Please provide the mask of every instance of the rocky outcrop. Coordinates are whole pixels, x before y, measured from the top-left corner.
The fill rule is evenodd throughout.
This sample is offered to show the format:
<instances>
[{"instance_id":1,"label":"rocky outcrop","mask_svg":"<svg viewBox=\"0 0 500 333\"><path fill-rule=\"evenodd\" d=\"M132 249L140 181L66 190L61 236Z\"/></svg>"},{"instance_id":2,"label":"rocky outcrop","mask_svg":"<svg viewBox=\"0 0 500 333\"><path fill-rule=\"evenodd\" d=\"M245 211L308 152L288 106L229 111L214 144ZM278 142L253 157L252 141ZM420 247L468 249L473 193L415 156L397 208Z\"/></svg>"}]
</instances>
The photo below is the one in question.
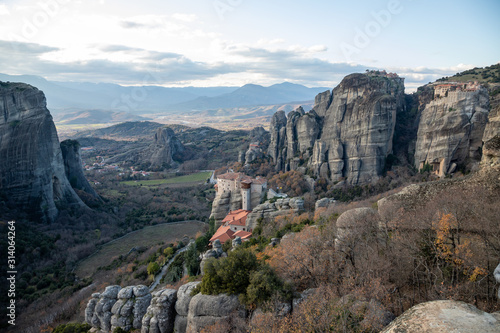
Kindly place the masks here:
<instances>
[{"instance_id":1,"label":"rocky outcrop","mask_svg":"<svg viewBox=\"0 0 500 333\"><path fill-rule=\"evenodd\" d=\"M91 186L85 177L83 172L81 156L80 155L80 144L75 140L66 140L60 143L63 158L64 162L65 171L67 178L74 189L78 189L83 191L87 193L96 198L100 197Z\"/></svg>"},{"instance_id":2,"label":"rocky outcrop","mask_svg":"<svg viewBox=\"0 0 500 333\"><path fill-rule=\"evenodd\" d=\"M481 155L481 148L485 126L488 121L489 105L489 96L487 90L479 86L476 90L466 91L450 91L445 96L437 95L431 102L427 104L421 115L418 130L415 154L415 166L420 169L427 163L432 165L434 171L440 176L453 172L456 166L469 160L479 162Z\"/></svg>"},{"instance_id":3,"label":"rocky outcrop","mask_svg":"<svg viewBox=\"0 0 500 333\"><path fill-rule=\"evenodd\" d=\"M154 137L154 143L151 145L146 153L149 158L152 167L161 167L165 165L171 165L174 161L174 159L179 159L179 158L185 150L182 144L176 136L173 130L169 128L159 128L156 133Z\"/></svg>"},{"instance_id":4,"label":"rocky outcrop","mask_svg":"<svg viewBox=\"0 0 500 333\"><path fill-rule=\"evenodd\" d=\"M317 200L315 204L315 210L317 210L319 208L327 208L331 205L335 204L336 200L332 198L323 198L318 200Z\"/></svg>"},{"instance_id":5,"label":"rocky outcrop","mask_svg":"<svg viewBox=\"0 0 500 333\"><path fill-rule=\"evenodd\" d=\"M219 239L217 239L213 241L212 248L201 255L200 269L201 275L204 275L204 268L206 264L209 259L213 258L217 259L221 257L227 257L227 254L223 251L222 246L222 245Z\"/></svg>"},{"instance_id":6,"label":"rocky outcrop","mask_svg":"<svg viewBox=\"0 0 500 333\"><path fill-rule=\"evenodd\" d=\"M278 111L273 115L270 126L270 132L271 136L270 143L268 149L268 153L275 163L276 167L276 170L285 170L286 154L286 131L287 119L284 111Z\"/></svg>"},{"instance_id":7,"label":"rocky outcrop","mask_svg":"<svg viewBox=\"0 0 500 333\"><path fill-rule=\"evenodd\" d=\"M484 143L483 150L483 154L481 162L483 167L496 168L500 168L500 135L497 135L492 138Z\"/></svg>"},{"instance_id":8,"label":"rocky outcrop","mask_svg":"<svg viewBox=\"0 0 500 333\"><path fill-rule=\"evenodd\" d=\"M304 163L316 175L332 181L338 181L345 178L348 184L366 183L377 180L383 173L386 158L392 151L392 142L396 118L396 112L404 108L404 87L402 78L386 75L370 73L366 74L353 74L346 77L331 93L325 92L318 95L313 110L306 113L300 108L292 112L285 118L284 113L275 113L270 126L271 140L268 152L276 165L276 169L286 171L297 168Z\"/></svg>"},{"instance_id":9,"label":"rocky outcrop","mask_svg":"<svg viewBox=\"0 0 500 333\"><path fill-rule=\"evenodd\" d=\"M197 294L190 300L189 308L186 333L195 333L200 332L202 328L213 325L220 321L228 320L233 314L245 319L245 311L241 304L239 303L237 295L231 295L231 296L223 294L217 296Z\"/></svg>"},{"instance_id":10,"label":"rocky outcrop","mask_svg":"<svg viewBox=\"0 0 500 333\"><path fill-rule=\"evenodd\" d=\"M103 332L110 332L119 327L125 330L136 329L140 329L143 318L147 310L152 298L148 288L142 285L125 287L123 289L116 285L106 287L105 291L101 294L97 293L93 294L87 305L85 312L85 321L94 328Z\"/></svg>"},{"instance_id":11,"label":"rocky outcrop","mask_svg":"<svg viewBox=\"0 0 500 333\"><path fill-rule=\"evenodd\" d=\"M488 117L488 122L486 125L483 136L483 142L486 142L490 140L494 137L500 134L500 95L498 92L500 88L500 83L490 83L488 88L490 92L490 111Z\"/></svg>"},{"instance_id":12,"label":"rocky outcrop","mask_svg":"<svg viewBox=\"0 0 500 333\"><path fill-rule=\"evenodd\" d=\"M212 204L212 209L210 217L211 219L212 217L217 221L222 221L230 211L231 207L232 192L225 192L218 195L216 196Z\"/></svg>"},{"instance_id":13,"label":"rocky outcrop","mask_svg":"<svg viewBox=\"0 0 500 333\"><path fill-rule=\"evenodd\" d=\"M252 211L247 217L246 224L249 229L254 229L257 225L260 218L268 222L272 222L276 216L291 215L296 214L300 212L304 209L304 200L300 198L285 198L283 199L277 199L274 203L266 202L255 207Z\"/></svg>"},{"instance_id":14,"label":"rocky outcrop","mask_svg":"<svg viewBox=\"0 0 500 333\"><path fill-rule=\"evenodd\" d=\"M491 333L500 331L500 321L498 317L479 310L474 306L463 302L447 300L442 300L418 304L405 312L384 329L381 333L418 332L438 333L445 332L454 332L471 333L476 332Z\"/></svg>"},{"instance_id":15,"label":"rocky outcrop","mask_svg":"<svg viewBox=\"0 0 500 333\"><path fill-rule=\"evenodd\" d=\"M348 210L340 215L336 222L337 232L335 242L336 249L351 242L356 242L356 237L362 237L363 233L378 228L380 223L380 217L377 211L371 208L364 207Z\"/></svg>"},{"instance_id":16,"label":"rocky outcrop","mask_svg":"<svg viewBox=\"0 0 500 333\"><path fill-rule=\"evenodd\" d=\"M168 168L177 165L177 161L182 161L184 158L185 149L181 142L175 135L174 131L169 128L163 127L157 129L153 139L154 141L152 144L145 148L137 148L112 157L106 160L107 163L116 163L120 162L137 163L149 163L149 167L155 169Z\"/></svg>"},{"instance_id":17,"label":"rocky outcrop","mask_svg":"<svg viewBox=\"0 0 500 333\"><path fill-rule=\"evenodd\" d=\"M494 277L498 284L499 283L500 285L500 264L495 268L494 273ZM500 300L500 288L497 295L499 300Z\"/></svg>"},{"instance_id":18,"label":"rocky outcrop","mask_svg":"<svg viewBox=\"0 0 500 333\"><path fill-rule=\"evenodd\" d=\"M57 207L71 206L76 207L86 207L72 188L66 176L62 154L56 129L49 111L46 106L46 100L43 92L32 86L20 83L8 83L0 82L0 192L17 208L32 212L39 218L48 221L55 220L59 211Z\"/></svg>"},{"instance_id":19,"label":"rocky outcrop","mask_svg":"<svg viewBox=\"0 0 500 333\"><path fill-rule=\"evenodd\" d=\"M187 324L187 318L189 311L189 305L193 297L191 293L196 286L201 282L198 281L196 282L192 282L182 285L179 289L177 295L177 301L175 305L175 310L177 315L175 319L174 327L174 331L177 332L182 333L186 332Z\"/></svg>"},{"instance_id":20,"label":"rocky outcrop","mask_svg":"<svg viewBox=\"0 0 500 333\"><path fill-rule=\"evenodd\" d=\"M172 289L164 289L154 293L151 303L142 319L142 324L141 333L170 333L174 331L175 309L177 295L177 291Z\"/></svg>"}]
</instances>

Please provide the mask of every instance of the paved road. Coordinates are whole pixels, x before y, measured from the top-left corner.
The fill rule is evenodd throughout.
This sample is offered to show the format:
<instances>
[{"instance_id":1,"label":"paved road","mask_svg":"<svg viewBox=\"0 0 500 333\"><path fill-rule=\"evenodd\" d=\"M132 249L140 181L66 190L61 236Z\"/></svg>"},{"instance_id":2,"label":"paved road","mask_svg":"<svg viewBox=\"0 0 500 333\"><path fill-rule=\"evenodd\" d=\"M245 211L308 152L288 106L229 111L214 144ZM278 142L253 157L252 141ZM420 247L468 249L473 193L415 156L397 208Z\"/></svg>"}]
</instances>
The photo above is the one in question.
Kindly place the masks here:
<instances>
[{"instance_id":1,"label":"paved road","mask_svg":"<svg viewBox=\"0 0 500 333\"><path fill-rule=\"evenodd\" d=\"M163 276L165 275L169 267L177 256L184 252L188 250L189 246L193 243L194 243L194 240L190 240L190 242L184 247L176 252L172 258L163 266L159 274L156 275L154 281L149 287L150 292L152 292L158 285Z\"/></svg>"}]
</instances>

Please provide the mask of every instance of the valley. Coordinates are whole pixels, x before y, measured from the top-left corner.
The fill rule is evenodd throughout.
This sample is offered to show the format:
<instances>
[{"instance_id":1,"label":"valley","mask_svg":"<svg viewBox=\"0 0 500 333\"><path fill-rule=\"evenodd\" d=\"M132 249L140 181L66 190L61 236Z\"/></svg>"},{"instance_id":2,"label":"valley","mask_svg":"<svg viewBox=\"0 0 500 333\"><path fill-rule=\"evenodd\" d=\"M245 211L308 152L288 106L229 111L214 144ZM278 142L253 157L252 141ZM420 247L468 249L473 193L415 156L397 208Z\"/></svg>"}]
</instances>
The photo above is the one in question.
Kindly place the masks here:
<instances>
[{"instance_id":1,"label":"valley","mask_svg":"<svg viewBox=\"0 0 500 333\"><path fill-rule=\"evenodd\" d=\"M446 299L465 302L494 317L498 307L495 267L500 263L498 213L500 167L498 112L499 64L423 85L415 93L406 94L402 76L377 70L347 75L334 89L317 93L314 103L289 103L283 106L233 108L229 111L197 111L187 115L197 126L189 126L167 122L135 119L108 126L72 127L78 131L57 132L42 91L22 83L1 83L5 118L0 124L5 140L0 142L2 229L11 218L20 226L18 295L20 300L22 329L29 333L74 321L105 331L138 330L156 325L158 316L166 316L162 327L184 331L287 331L332 329L359 332L383 331L397 317L418 304ZM156 289L146 290L168 261L172 260ZM196 305L227 302L229 309L210 306L209 316ZM160 309L154 308L163 292L167 295ZM198 103L217 103L215 96ZM460 81L460 77L475 78L478 82ZM42 155L30 149L44 146ZM136 305L129 310L124 306L129 301Z\"/></svg>"}]
</instances>

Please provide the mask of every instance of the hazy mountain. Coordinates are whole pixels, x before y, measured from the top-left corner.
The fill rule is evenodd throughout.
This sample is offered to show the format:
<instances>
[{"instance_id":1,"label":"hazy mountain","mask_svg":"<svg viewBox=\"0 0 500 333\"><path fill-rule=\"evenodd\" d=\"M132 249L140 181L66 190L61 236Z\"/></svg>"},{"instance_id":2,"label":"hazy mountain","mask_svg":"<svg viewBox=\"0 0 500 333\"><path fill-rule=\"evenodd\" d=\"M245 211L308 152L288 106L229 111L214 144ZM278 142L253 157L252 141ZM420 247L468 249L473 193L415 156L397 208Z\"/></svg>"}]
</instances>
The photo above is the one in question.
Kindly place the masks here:
<instances>
[{"instance_id":1,"label":"hazy mountain","mask_svg":"<svg viewBox=\"0 0 500 333\"><path fill-rule=\"evenodd\" d=\"M238 87L199 87L167 88L159 86L153 86L131 87L108 83L68 82L49 81L39 76L25 75L14 75L0 74L0 81L21 82L27 83L36 87L45 93L49 110L54 114L71 111L98 109L135 113L164 111L166 106L192 100L204 96L211 97L216 96L234 91Z\"/></svg>"},{"instance_id":2,"label":"hazy mountain","mask_svg":"<svg viewBox=\"0 0 500 333\"><path fill-rule=\"evenodd\" d=\"M232 92L212 97L199 97L194 100L173 105L168 107L168 110L181 111L205 110L230 108L248 106L267 105L284 103L302 101L310 101L314 100L314 96L323 91L329 90L329 88L320 87L316 88L309 88L301 85L285 82L286 83L276 84L268 87L252 84L248 84L241 87Z\"/></svg>"},{"instance_id":3,"label":"hazy mountain","mask_svg":"<svg viewBox=\"0 0 500 333\"><path fill-rule=\"evenodd\" d=\"M75 112L60 114L54 116L54 121L60 124L88 124L109 123L113 123L131 121L140 121L149 120L150 118L143 117L124 112L119 112L100 110L84 110Z\"/></svg>"},{"instance_id":4,"label":"hazy mountain","mask_svg":"<svg viewBox=\"0 0 500 333\"><path fill-rule=\"evenodd\" d=\"M268 105L301 101L312 101L315 95L329 88L310 88L300 85L287 82L266 87L253 84L248 84L241 87L196 87L168 88L157 86L130 87L107 83L69 82L49 81L39 76L25 75L14 75L0 74L0 81L23 82L33 85L43 91L47 98L48 107L53 114L66 113L70 111L93 110L106 110L127 112L137 114L170 111L194 111L247 106Z\"/></svg>"}]
</instances>

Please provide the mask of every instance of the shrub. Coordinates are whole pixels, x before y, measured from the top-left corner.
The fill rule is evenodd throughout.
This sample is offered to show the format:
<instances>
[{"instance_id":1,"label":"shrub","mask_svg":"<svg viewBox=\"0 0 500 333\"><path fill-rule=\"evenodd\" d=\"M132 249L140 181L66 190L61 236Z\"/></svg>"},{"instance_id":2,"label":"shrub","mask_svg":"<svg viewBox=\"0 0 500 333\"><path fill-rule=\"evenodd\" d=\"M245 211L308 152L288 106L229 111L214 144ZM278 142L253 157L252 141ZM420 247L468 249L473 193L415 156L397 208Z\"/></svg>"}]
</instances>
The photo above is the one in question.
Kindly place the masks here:
<instances>
[{"instance_id":1,"label":"shrub","mask_svg":"<svg viewBox=\"0 0 500 333\"><path fill-rule=\"evenodd\" d=\"M147 273L150 275L156 275L160 270L160 266L155 262L150 262L147 267Z\"/></svg>"},{"instance_id":2,"label":"shrub","mask_svg":"<svg viewBox=\"0 0 500 333\"><path fill-rule=\"evenodd\" d=\"M53 333L87 333L91 328L92 327L88 324L73 323L69 323L67 324L63 324L58 326L54 329Z\"/></svg>"}]
</instances>

